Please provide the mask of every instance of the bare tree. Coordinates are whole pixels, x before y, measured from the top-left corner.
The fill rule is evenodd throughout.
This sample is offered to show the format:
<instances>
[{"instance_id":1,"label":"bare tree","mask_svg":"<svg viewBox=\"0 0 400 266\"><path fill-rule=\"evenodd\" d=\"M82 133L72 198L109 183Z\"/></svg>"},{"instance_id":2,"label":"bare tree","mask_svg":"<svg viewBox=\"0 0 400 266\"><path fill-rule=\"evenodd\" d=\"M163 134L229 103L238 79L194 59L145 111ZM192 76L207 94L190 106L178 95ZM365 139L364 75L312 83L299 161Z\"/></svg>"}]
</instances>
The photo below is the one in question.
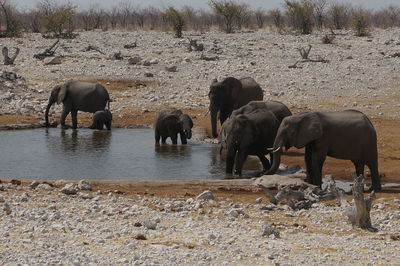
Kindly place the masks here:
<instances>
[{"instance_id":1,"label":"bare tree","mask_svg":"<svg viewBox=\"0 0 400 266\"><path fill-rule=\"evenodd\" d=\"M266 15L265 10L261 9L263 8L258 8L254 13L256 21L258 28L263 28L264 26L265 21L266 19Z\"/></svg>"},{"instance_id":2,"label":"bare tree","mask_svg":"<svg viewBox=\"0 0 400 266\"><path fill-rule=\"evenodd\" d=\"M123 0L119 3L118 12L118 17L121 27L126 28L128 25L129 18L130 18L133 7L130 1L128 0Z\"/></svg>"},{"instance_id":3,"label":"bare tree","mask_svg":"<svg viewBox=\"0 0 400 266\"><path fill-rule=\"evenodd\" d=\"M21 27L21 26L17 19L15 15L17 12L14 6L10 4L11 3L7 0L1 0L0 2L0 6L2 13L4 16L5 24L5 28L4 32L1 32L0 37L16 37L20 35Z\"/></svg>"},{"instance_id":4,"label":"bare tree","mask_svg":"<svg viewBox=\"0 0 400 266\"><path fill-rule=\"evenodd\" d=\"M339 3L333 3L330 7L328 11L329 14L334 28L337 29L341 29L347 26L348 15L349 13L349 9L348 5Z\"/></svg>"},{"instance_id":5,"label":"bare tree","mask_svg":"<svg viewBox=\"0 0 400 266\"><path fill-rule=\"evenodd\" d=\"M325 11L327 4L327 0L312 0L312 2L314 6L315 18L317 26L320 30L322 28L324 23Z\"/></svg>"},{"instance_id":6,"label":"bare tree","mask_svg":"<svg viewBox=\"0 0 400 266\"><path fill-rule=\"evenodd\" d=\"M285 7L287 16L289 17L293 28L297 30L303 34L309 34L312 32L313 24L314 5L312 4L311 0L298 0L300 1L292 0L285 0Z\"/></svg>"},{"instance_id":7,"label":"bare tree","mask_svg":"<svg viewBox=\"0 0 400 266\"><path fill-rule=\"evenodd\" d=\"M215 12L218 15L223 19L224 23L224 31L227 33L231 33L233 32L233 28L234 22L237 16L238 10L238 6L235 2L231 1L223 0L216 1L218 0L211 0L209 3L210 6Z\"/></svg>"},{"instance_id":8,"label":"bare tree","mask_svg":"<svg viewBox=\"0 0 400 266\"><path fill-rule=\"evenodd\" d=\"M273 9L268 12L268 14L271 18L274 25L279 31L282 29L283 24L283 20L282 11L281 13L280 9Z\"/></svg>"}]
</instances>

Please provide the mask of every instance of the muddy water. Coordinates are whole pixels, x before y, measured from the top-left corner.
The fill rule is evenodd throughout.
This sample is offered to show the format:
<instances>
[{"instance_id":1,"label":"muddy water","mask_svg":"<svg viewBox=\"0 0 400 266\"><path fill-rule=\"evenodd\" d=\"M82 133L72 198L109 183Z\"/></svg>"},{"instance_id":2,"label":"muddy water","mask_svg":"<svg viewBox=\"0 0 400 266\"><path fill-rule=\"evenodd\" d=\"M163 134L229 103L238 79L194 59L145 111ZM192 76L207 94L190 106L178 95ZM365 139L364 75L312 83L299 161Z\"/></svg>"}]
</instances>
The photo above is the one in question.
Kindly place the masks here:
<instances>
[{"instance_id":1,"label":"muddy water","mask_svg":"<svg viewBox=\"0 0 400 266\"><path fill-rule=\"evenodd\" d=\"M0 131L0 177L26 179L125 179L148 180L217 179L225 178L224 170L225 166L224 159L220 157L218 145L205 144L190 140L188 145L168 145L155 146L152 129L115 129L111 131L95 131L87 129L71 130L63 130L54 128L49 129L22 130L16 131ZM259 165L257 159L249 160L245 166L248 169L258 169ZM252 171L247 171L244 175L251 175Z\"/></svg>"}]
</instances>

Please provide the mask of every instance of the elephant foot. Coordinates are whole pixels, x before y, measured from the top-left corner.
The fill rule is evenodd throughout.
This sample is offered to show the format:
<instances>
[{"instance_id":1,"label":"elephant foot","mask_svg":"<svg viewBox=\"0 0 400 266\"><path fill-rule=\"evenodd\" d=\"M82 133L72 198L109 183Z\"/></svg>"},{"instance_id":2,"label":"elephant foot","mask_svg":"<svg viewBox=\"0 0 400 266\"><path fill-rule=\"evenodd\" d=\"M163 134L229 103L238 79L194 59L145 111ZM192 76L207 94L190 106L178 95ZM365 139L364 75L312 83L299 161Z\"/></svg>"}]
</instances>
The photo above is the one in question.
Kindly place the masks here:
<instances>
[{"instance_id":1,"label":"elephant foot","mask_svg":"<svg viewBox=\"0 0 400 266\"><path fill-rule=\"evenodd\" d=\"M264 171L257 171L254 173L254 177L259 177L263 176L266 171L267 170L262 170Z\"/></svg>"},{"instance_id":2,"label":"elephant foot","mask_svg":"<svg viewBox=\"0 0 400 266\"><path fill-rule=\"evenodd\" d=\"M381 185L372 185L368 190L368 192L372 192L373 191L378 192L382 191L382 189Z\"/></svg>"},{"instance_id":3,"label":"elephant foot","mask_svg":"<svg viewBox=\"0 0 400 266\"><path fill-rule=\"evenodd\" d=\"M69 125L62 125L61 128L64 129L69 129L72 127Z\"/></svg>"}]
</instances>

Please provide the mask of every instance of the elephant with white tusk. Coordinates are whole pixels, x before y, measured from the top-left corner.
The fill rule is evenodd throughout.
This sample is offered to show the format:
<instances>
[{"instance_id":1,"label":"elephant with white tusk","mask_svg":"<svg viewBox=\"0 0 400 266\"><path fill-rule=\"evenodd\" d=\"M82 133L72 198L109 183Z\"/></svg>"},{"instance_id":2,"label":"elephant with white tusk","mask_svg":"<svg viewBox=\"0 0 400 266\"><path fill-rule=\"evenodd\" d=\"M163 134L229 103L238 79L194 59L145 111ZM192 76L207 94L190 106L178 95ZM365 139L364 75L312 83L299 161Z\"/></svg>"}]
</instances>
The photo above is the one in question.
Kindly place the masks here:
<instances>
[{"instance_id":1,"label":"elephant with white tusk","mask_svg":"<svg viewBox=\"0 0 400 266\"><path fill-rule=\"evenodd\" d=\"M279 128L273 147L274 160L271 167L265 174L274 174L279 167L282 151L281 147L289 148L292 146L299 148L305 147L305 160L309 183L320 186L322 182L322 172L323 164L327 156L339 159L351 160L355 167L357 176L363 174L365 164L369 167L371 173L372 183L371 190L381 191L381 184L378 169L377 136L373 125L366 115L361 112L354 110L347 110L335 112L310 112L294 115L284 118Z\"/></svg>"},{"instance_id":2,"label":"elephant with white tusk","mask_svg":"<svg viewBox=\"0 0 400 266\"><path fill-rule=\"evenodd\" d=\"M67 128L65 121L68 114L71 113L72 119L72 126L75 130L78 124L77 119L77 115L78 111L93 113L100 110L104 110L107 104L109 108L110 97L105 87L98 83L83 82L77 81L69 81L61 85L55 86L52 90L45 113L45 118L46 126L49 126L48 114L51 107L54 103L63 104L63 108L60 120L60 123L63 128Z\"/></svg>"}]
</instances>

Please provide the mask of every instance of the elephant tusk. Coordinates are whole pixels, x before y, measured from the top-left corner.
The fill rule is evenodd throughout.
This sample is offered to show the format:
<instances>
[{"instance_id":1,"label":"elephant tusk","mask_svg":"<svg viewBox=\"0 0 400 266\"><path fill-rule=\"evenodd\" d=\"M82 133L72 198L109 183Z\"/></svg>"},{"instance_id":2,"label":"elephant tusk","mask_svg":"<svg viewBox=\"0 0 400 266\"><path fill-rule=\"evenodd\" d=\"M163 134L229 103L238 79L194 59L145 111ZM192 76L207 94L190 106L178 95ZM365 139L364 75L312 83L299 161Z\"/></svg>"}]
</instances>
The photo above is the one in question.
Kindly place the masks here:
<instances>
[{"instance_id":1,"label":"elephant tusk","mask_svg":"<svg viewBox=\"0 0 400 266\"><path fill-rule=\"evenodd\" d=\"M206 116L210 113L210 110L206 110L208 111L203 115Z\"/></svg>"},{"instance_id":2,"label":"elephant tusk","mask_svg":"<svg viewBox=\"0 0 400 266\"><path fill-rule=\"evenodd\" d=\"M282 148L280 147L276 148L278 149L273 150L273 154L274 153L280 150Z\"/></svg>"},{"instance_id":3,"label":"elephant tusk","mask_svg":"<svg viewBox=\"0 0 400 266\"><path fill-rule=\"evenodd\" d=\"M267 151L273 151L274 149L272 146L271 148L267 148Z\"/></svg>"}]
</instances>

